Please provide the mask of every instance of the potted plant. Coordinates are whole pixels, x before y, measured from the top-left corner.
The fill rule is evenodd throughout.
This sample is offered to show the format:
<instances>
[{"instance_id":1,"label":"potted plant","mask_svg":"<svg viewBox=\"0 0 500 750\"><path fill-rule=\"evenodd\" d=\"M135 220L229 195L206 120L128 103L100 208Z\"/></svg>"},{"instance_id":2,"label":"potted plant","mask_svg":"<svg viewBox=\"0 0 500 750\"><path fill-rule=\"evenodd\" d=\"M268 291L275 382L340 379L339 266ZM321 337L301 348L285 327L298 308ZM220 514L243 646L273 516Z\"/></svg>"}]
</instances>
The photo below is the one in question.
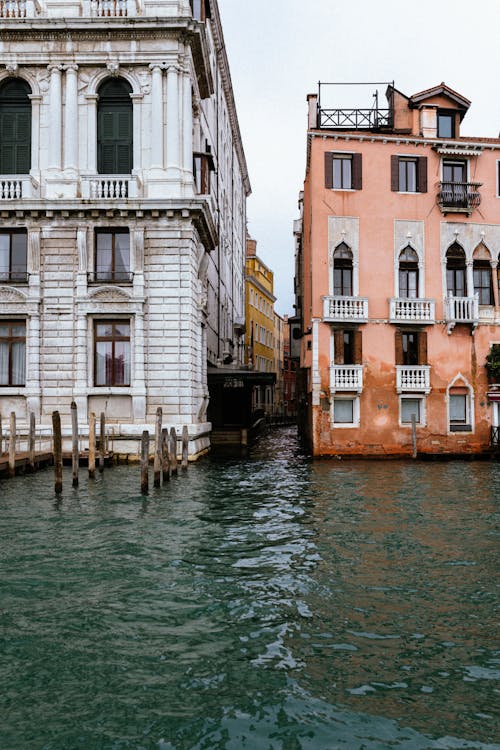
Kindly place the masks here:
<instances>
[{"instance_id":1,"label":"potted plant","mask_svg":"<svg viewBox=\"0 0 500 750\"><path fill-rule=\"evenodd\" d=\"M490 351L486 357L486 361L485 365L490 383L496 383L500 384L500 344L492 344Z\"/></svg>"}]
</instances>

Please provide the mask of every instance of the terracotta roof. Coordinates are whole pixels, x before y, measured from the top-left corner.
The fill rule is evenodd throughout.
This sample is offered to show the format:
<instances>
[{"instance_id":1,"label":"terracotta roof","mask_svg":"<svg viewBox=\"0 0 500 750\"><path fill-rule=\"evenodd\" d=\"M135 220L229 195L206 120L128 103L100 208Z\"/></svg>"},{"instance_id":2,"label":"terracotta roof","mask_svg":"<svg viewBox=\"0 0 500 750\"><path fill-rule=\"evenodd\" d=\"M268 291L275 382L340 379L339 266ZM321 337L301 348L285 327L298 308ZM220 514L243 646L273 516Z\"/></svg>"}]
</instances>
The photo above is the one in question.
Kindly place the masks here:
<instances>
[{"instance_id":1,"label":"terracotta roof","mask_svg":"<svg viewBox=\"0 0 500 750\"><path fill-rule=\"evenodd\" d=\"M444 94L455 100L467 109L470 107L471 101L442 82L441 84L420 92L418 92L410 97L410 101L414 102L418 102L440 94Z\"/></svg>"}]
</instances>

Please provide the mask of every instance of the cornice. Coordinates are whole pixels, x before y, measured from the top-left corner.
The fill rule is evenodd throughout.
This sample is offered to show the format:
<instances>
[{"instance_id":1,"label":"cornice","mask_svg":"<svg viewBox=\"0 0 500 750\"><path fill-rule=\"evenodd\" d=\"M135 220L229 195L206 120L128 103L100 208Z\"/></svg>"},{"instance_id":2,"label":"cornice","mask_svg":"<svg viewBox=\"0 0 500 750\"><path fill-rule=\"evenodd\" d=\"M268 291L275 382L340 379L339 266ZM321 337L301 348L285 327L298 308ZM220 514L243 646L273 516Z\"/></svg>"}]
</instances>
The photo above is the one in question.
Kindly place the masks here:
<instances>
[{"instance_id":1,"label":"cornice","mask_svg":"<svg viewBox=\"0 0 500 750\"><path fill-rule=\"evenodd\" d=\"M440 149L446 149L451 153L453 149L469 149L472 151L500 150L500 138L496 143L487 141L481 142L480 140L468 141L466 139L458 141L445 141L438 139L428 139L416 136L381 135L366 132L362 133L327 131L314 129L308 131L308 139L331 139L335 141L342 140L347 141L389 143L418 146L423 146L437 150Z\"/></svg>"}]
</instances>

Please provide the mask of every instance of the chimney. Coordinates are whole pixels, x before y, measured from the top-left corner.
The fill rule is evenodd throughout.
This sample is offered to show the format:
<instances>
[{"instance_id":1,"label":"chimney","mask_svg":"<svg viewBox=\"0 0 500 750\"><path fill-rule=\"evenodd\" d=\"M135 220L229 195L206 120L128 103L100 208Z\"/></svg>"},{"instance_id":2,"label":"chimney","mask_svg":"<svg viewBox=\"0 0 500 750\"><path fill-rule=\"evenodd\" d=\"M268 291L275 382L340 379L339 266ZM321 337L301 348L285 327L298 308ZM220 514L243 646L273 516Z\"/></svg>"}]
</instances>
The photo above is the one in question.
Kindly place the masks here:
<instances>
[{"instance_id":1,"label":"chimney","mask_svg":"<svg viewBox=\"0 0 500 750\"><path fill-rule=\"evenodd\" d=\"M317 118L318 120L317 114L318 115L317 111L318 95L316 94L310 94L307 96L308 108L308 129L315 129L318 127Z\"/></svg>"}]
</instances>

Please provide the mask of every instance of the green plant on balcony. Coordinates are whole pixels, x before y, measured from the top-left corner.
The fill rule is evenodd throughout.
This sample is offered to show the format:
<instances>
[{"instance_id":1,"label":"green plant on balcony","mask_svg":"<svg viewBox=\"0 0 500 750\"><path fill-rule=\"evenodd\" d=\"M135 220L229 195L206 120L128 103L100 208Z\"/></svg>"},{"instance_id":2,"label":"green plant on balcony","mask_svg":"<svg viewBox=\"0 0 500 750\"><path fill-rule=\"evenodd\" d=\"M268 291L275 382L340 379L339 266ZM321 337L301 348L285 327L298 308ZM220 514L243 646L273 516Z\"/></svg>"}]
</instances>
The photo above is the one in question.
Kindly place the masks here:
<instances>
[{"instance_id":1,"label":"green plant on balcony","mask_svg":"<svg viewBox=\"0 0 500 750\"><path fill-rule=\"evenodd\" d=\"M489 381L492 383L500 383L500 344L493 344L486 358L485 366L487 371Z\"/></svg>"}]
</instances>

